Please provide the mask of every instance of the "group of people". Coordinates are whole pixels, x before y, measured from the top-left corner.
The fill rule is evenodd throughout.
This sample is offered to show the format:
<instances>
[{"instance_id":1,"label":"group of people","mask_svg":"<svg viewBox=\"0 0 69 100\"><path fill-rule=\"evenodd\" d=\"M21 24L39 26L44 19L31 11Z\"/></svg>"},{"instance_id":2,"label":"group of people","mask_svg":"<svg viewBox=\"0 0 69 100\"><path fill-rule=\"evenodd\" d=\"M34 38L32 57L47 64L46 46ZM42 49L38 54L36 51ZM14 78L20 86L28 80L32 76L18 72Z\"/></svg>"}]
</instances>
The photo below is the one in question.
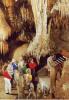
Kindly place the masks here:
<instances>
[{"instance_id":1,"label":"group of people","mask_svg":"<svg viewBox=\"0 0 69 100\"><path fill-rule=\"evenodd\" d=\"M40 94L42 97L42 92L43 90L44 95L46 93L48 94L49 93L53 95L55 90L56 84L56 78L57 72L59 72L61 76L62 72L62 68L63 64L66 59L65 57L64 57L60 54L54 54L56 55L52 55L48 57L47 58L46 64L46 68L50 73L50 91L47 91L46 87L42 88L44 89L42 90L41 89L40 82L39 84L38 69L38 64L36 60L32 57L30 57L26 59L25 57L20 57L19 61L17 61L14 59L13 59L10 61L9 61L3 65L2 69L2 73L4 77L5 87L5 93L8 94L8 93L11 94L12 87L17 87L18 92L19 96L19 99L22 95L22 99L25 95L25 97L30 98L27 96L30 96L32 94L35 99L37 95L38 98ZM21 90L22 88L22 92ZM24 92L24 96L23 94Z\"/></svg>"},{"instance_id":2,"label":"group of people","mask_svg":"<svg viewBox=\"0 0 69 100\"><path fill-rule=\"evenodd\" d=\"M30 83L28 84L32 83L34 87L34 91L36 91L38 81L36 77L37 77L37 71L36 73L37 66L37 62L35 61L33 57L32 57L27 60L25 59L26 58L20 57L19 61L17 61L14 59L13 59L10 61L9 61L3 65L2 70L2 75L4 76L5 88L5 93L7 94L11 94L12 92L11 93L12 87L16 87L15 86L14 82L15 83L17 84L20 78L22 77L22 81L24 77L24 82L25 80L27 84Z\"/></svg>"}]
</instances>

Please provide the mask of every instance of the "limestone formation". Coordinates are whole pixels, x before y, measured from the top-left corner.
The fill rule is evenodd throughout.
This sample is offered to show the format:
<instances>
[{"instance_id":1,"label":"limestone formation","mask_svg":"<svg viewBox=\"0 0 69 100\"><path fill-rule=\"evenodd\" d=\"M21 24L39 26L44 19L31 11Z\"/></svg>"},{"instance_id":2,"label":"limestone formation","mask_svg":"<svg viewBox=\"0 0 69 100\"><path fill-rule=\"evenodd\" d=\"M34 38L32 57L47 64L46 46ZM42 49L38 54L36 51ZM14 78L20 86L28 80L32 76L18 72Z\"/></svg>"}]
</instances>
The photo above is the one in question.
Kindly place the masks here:
<instances>
[{"instance_id":1,"label":"limestone formation","mask_svg":"<svg viewBox=\"0 0 69 100\"><path fill-rule=\"evenodd\" d=\"M41 55L39 56L44 55L48 53L48 37L49 35L47 33L47 10L46 12L47 8L47 0L39 0L41 1L37 0L33 0L35 1L31 0L31 3L34 16L35 23L36 29L36 35L33 40L33 42L32 40L28 48L28 52L30 52L34 55L36 56Z\"/></svg>"}]
</instances>

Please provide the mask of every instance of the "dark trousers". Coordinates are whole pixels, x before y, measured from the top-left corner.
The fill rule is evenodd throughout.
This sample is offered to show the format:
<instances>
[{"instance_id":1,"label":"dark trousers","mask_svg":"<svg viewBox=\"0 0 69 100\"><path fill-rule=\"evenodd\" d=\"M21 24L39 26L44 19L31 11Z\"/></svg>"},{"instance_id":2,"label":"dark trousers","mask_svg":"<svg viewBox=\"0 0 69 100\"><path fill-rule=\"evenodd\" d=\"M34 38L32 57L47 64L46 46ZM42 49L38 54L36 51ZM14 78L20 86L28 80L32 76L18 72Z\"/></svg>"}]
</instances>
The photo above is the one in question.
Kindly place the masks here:
<instances>
[{"instance_id":1,"label":"dark trousers","mask_svg":"<svg viewBox=\"0 0 69 100\"><path fill-rule=\"evenodd\" d=\"M35 69L32 69L31 72L33 80L35 77L35 73L36 75Z\"/></svg>"},{"instance_id":2,"label":"dark trousers","mask_svg":"<svg viewBox=\"0 0 69 100\"><path fill-rule=\"evenodd\" d=\"M11 82L12 88L13 86L14 74L12 76Z\"/></svg>"}]
</instances>

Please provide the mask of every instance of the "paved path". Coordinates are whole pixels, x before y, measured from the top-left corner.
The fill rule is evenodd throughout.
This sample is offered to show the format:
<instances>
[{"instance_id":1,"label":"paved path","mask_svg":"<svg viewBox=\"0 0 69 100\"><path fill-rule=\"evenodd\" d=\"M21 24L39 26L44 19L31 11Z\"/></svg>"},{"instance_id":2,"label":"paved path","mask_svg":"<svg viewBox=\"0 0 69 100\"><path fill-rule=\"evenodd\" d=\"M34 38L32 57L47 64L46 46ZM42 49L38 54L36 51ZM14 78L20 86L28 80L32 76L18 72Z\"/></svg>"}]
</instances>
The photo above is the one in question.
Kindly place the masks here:
<instances>
[{"instance_id":1,"label":"paved path","mask_svg":"<svg viewBox=\"0 0 69 100\"><path fill-rule=\"evenodd\" d=\"M10 100L11 99L15 99L16 97L17 91L16 90L12 90L12 95L6 94L5 95L4 86L4 80L2 76L0 76L0 99L6 99Z\"/></svg>"}]
</instances>

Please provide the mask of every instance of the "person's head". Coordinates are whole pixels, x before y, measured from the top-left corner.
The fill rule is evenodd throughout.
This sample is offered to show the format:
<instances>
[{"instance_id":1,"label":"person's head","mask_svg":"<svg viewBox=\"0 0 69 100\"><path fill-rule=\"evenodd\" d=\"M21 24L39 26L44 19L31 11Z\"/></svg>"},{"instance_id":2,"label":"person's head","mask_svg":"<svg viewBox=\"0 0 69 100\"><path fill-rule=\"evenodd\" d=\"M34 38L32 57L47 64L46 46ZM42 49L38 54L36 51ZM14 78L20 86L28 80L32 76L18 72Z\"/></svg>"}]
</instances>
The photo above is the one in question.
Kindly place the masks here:
<instances>
[{"instance_id":1,"label":"person's head","mask_svg":"<svg viewBox=\"0 0 69 100\"><path fill-rule=\"evenodd\" d=\"M34 62L34 59L32 58L31 57L30 62Z\"/></svg>"},{"instance_id":2,"label":"person's head","mask_svg":"<svg viewBox=\"0 0 69 100\"><path fill-rule=\"evenodd\" d=\"M12 62L13 63L17 62L16 61L13 57Z\"/></svg>"},{"instance_id":3,"label":"person's head","mask_svg":"<svg viewBox=\"0 0 69 100\"><path fill-rule=\"evenodd\" d=\"M3 70L6 71L7 69L7 65L5 65Z\"/></svg>"},{"instance_id":4,"label":"person's head","mask_svg":"<svg viewBox=\"0 0 69 100\"><path fill-rule=\"evenodd\" d=\"M56 61L56 56L55 53L52 57L53 61Z\"/></svg>"}]
</instances>

